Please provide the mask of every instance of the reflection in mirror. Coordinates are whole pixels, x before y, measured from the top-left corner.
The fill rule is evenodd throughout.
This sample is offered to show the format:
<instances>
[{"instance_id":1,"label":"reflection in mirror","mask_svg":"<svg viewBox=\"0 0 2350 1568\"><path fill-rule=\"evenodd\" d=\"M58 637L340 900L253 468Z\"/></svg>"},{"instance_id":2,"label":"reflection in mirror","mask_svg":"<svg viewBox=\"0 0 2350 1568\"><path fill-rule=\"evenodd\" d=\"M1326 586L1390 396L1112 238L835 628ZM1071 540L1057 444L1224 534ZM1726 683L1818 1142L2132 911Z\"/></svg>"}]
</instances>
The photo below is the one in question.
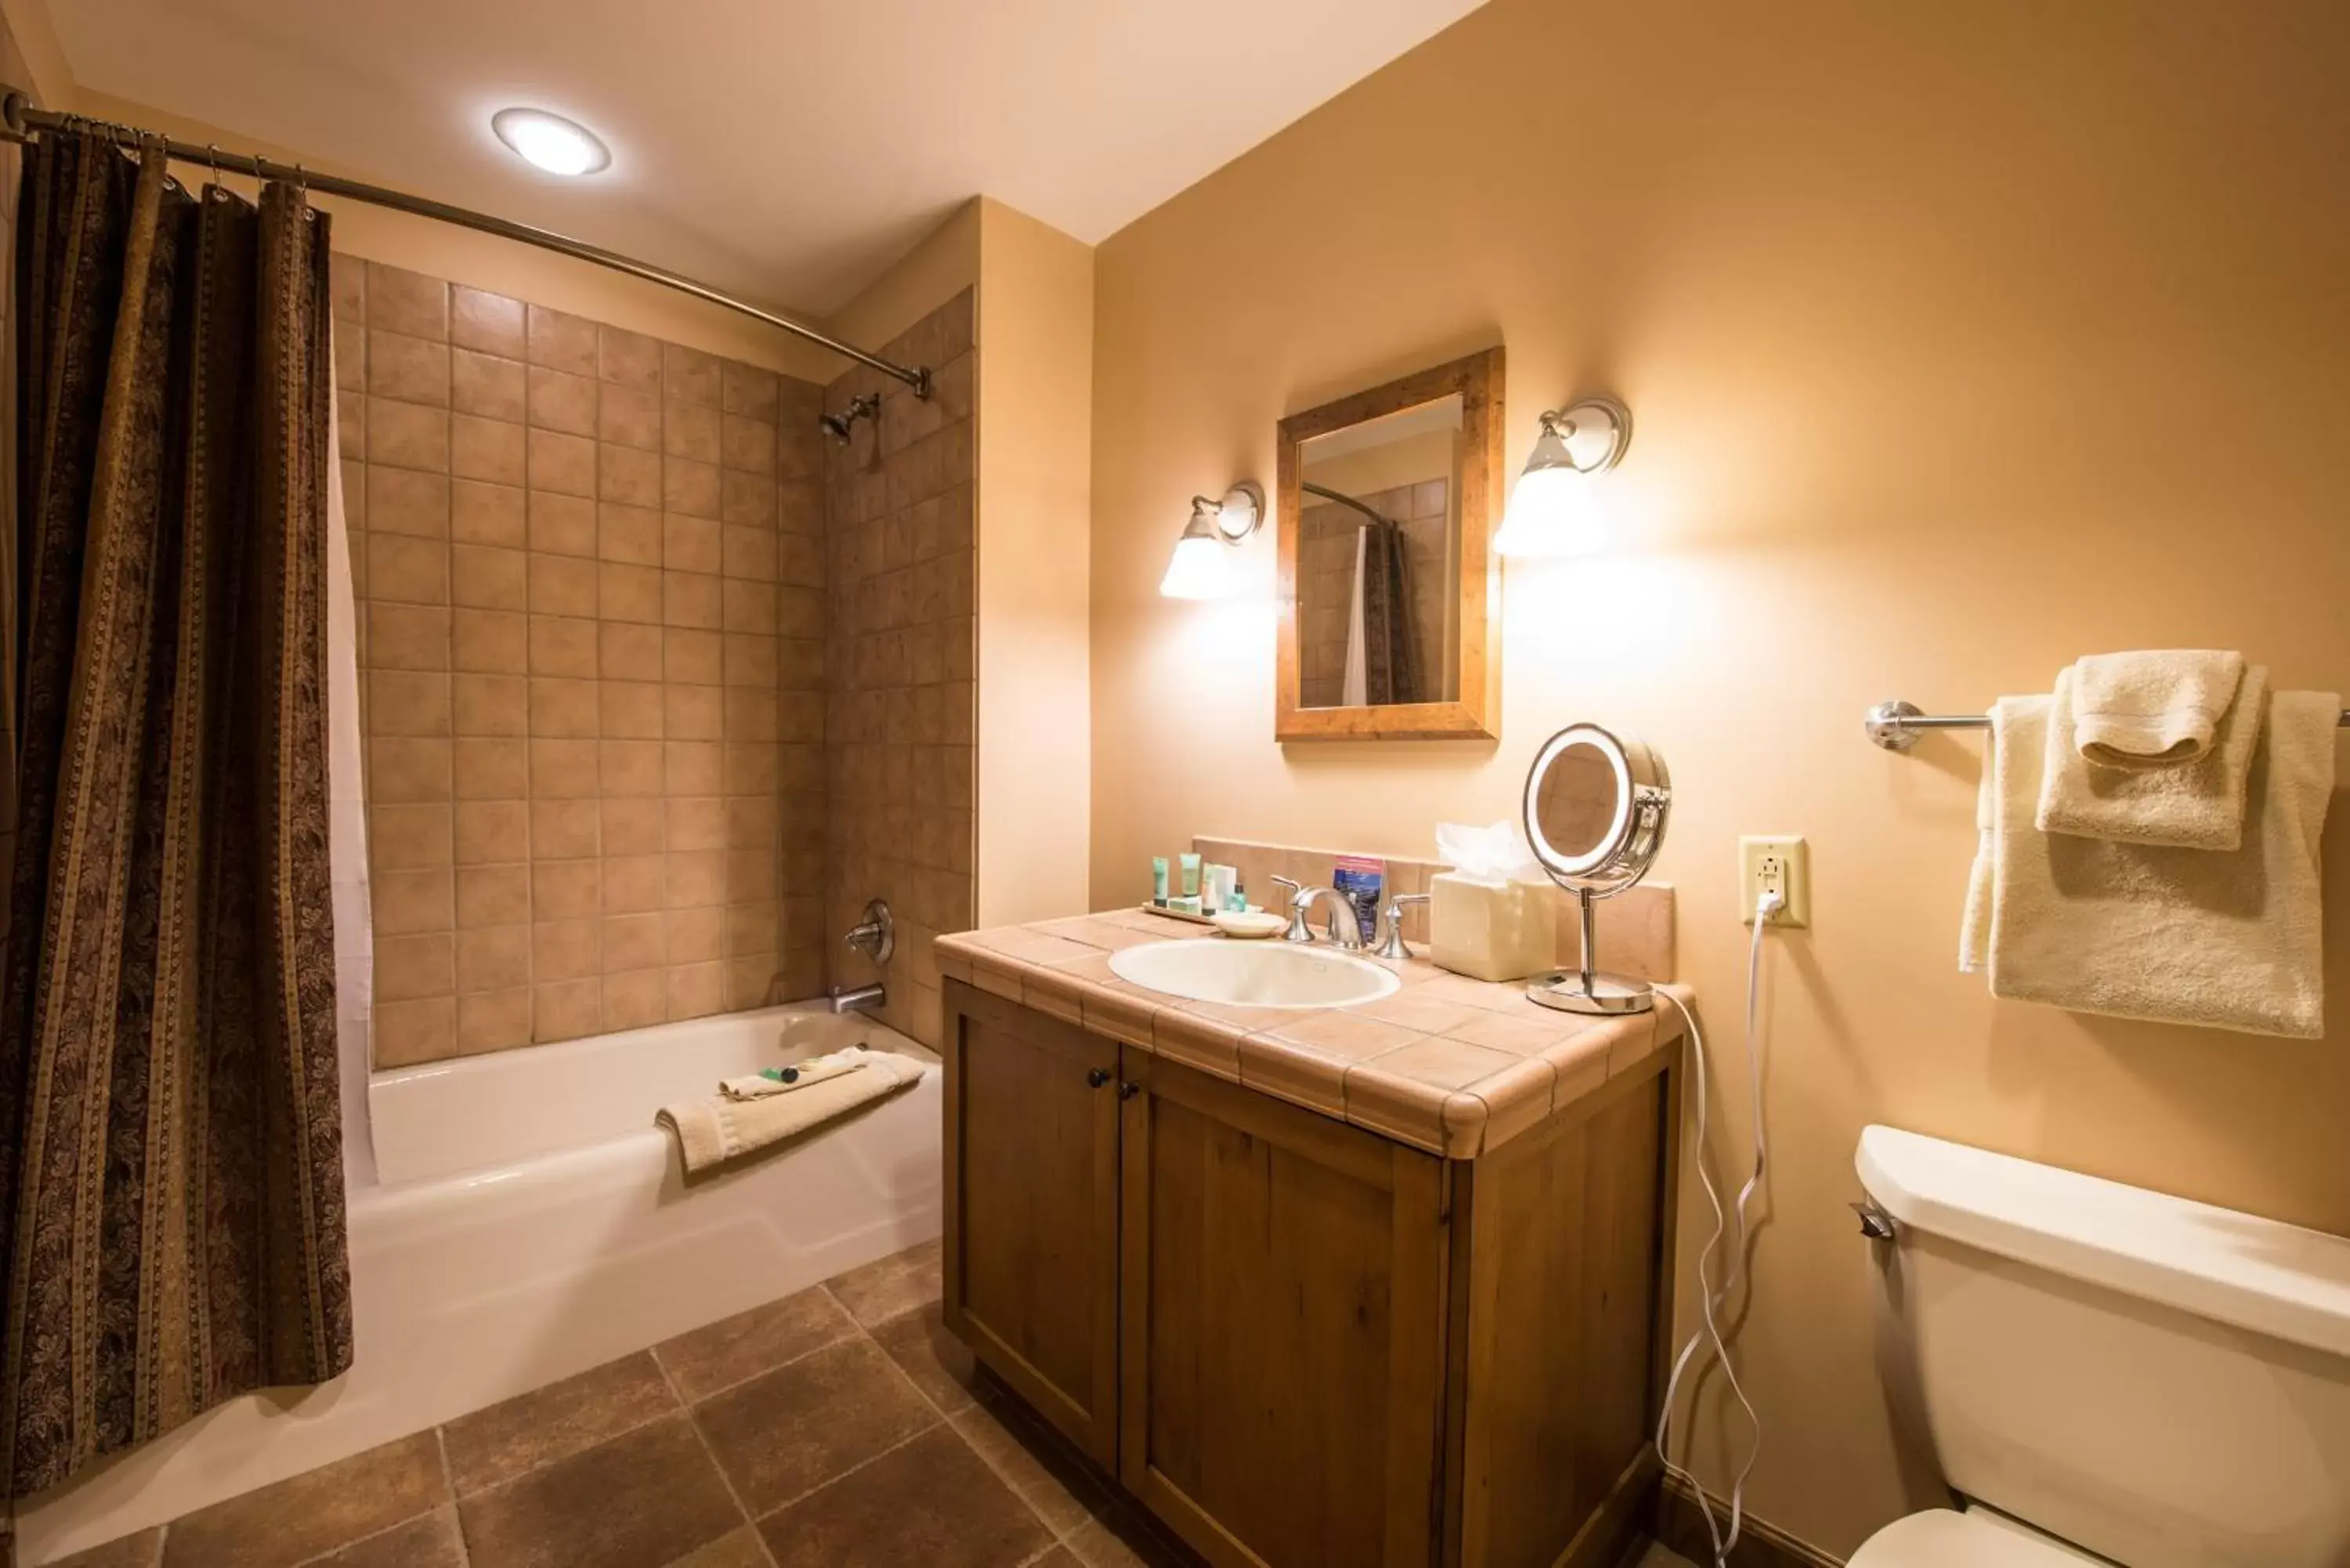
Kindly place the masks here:
<instances>
[{"instance_id":1,"label":"reflection in mirror","mask_svg":"<svg viewBox=\"0 0 2350 1568\"><path fill-rule=\"evenodd\" d=\"M1296 589L1299 634L1299 701L1302 708L1357 707L1456 701L1459 697L1460 507L1464 399L1457 393L1304 441L1301 444Z\"/></svg>"},{"instance_id":2,"label":"reflection in mirror","mask_svg":"<svg viewBox=\"0 0 2350 1568\"><path fill-rule=\"evenodd\" d=\"M1534 815L1542 838L1569 860L1585 860L1600 848L1617 822L1621 805L1617 776L1610 759L1594 742L1577 741L1559 750L1541 777L1535 791Z\"/></svg>"}]
</instances>

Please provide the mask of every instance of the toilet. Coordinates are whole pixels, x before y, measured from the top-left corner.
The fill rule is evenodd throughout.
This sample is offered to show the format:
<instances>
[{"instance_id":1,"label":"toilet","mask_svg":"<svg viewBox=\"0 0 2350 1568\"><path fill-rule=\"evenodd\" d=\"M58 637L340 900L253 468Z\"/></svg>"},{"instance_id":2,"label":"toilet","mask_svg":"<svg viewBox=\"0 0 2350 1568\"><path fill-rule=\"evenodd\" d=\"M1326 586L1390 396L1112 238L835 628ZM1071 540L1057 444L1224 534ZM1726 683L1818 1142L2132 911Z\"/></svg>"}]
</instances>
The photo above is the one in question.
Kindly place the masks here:
<instances>
[{"instance_id":1,"label":"toilet","mask_svg":"<svg viewBox=\"0 0 2350 1568\"><path fill-rule=\"evenodd\" d=\"M2350 1562L2350 1241L1880 1126L1864 1130L1855 1160L1877 1231L1890 1218L1892 1240L1875 1243L1883 1364L1895 1407L1928 1442L1960 1506L1912 1514L1876 1532L1850 1561L1851 1568L2071 1568L2101 1562L2130 1568L2337 1568Z\"/></svg>"}]
</instances>

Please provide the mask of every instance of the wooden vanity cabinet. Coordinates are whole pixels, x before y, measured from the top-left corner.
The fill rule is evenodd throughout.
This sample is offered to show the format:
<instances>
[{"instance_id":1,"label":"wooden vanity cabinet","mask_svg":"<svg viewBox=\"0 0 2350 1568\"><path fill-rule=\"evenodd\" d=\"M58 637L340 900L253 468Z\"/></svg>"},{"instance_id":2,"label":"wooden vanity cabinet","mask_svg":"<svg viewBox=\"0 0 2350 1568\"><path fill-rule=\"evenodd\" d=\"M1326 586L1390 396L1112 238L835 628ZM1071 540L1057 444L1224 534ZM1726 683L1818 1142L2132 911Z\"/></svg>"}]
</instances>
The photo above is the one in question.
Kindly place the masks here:
<instances>
[{"instance_id":1,"label":"wooden vanity cabinet","mask_svg":"<svg viewBox=\"0 0 2350 1568\"><path fill-rule=\"evenodd\" d=\"M1630 1540L1655 1480L1643 1450L1659 1386L1677 1079L1659 1059L1478 1161L1448 1160L1156 1056L951 981L947 987L945 1320L983 1365L1211 1564L1222 1568L1529 1568L1612 1563Z\"/></svg>"}]
</instances>

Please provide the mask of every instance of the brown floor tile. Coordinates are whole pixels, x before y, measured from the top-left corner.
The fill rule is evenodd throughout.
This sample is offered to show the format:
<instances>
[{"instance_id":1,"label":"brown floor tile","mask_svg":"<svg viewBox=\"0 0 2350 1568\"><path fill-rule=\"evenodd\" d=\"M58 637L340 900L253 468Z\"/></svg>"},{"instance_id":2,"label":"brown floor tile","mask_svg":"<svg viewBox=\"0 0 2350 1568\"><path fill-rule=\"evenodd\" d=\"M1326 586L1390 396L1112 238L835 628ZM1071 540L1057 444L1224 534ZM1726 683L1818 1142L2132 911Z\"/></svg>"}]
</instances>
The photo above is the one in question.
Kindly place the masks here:
<instances>
[{"instance_id":1,"label":"brown floor tile","mask_svg":"<svg viewBox=\"0 0 2350 1568\"><path fill-rule=\"evenodd\" d=\"M1083 1568L1190 1568L1194 1560L1156 1533L1136 1514L1122 1507L1090 1521L1066 1539L1065 1544Z\"/></svg>"},{"instance_id":2,"label":"brown floor tile","mask_svg":"<svg viewBox=\"0 0 2350 1568\"><path fill-rule=\"evenodd\" d=\"M1083 1568L1065 1546L1056 1545L1047 1553L1035 1562L1029 1568Z\"/></svg>"},{"instance_id":3,"label":"brown floor tile","mask_svg":"<svg viewBox=\"0 0 2350 1568\"><path fill-rule=\"evenodd\" d=\"M1093 1515L1111 1506L1108 1492L1082 1464L1036 1426L993 1399L957 1415L952 1423L975 1451L1059 1536L1067 1536Z\"/></svg>"},{"instance_id":4,"label":"brown floor tile","mask_svg":"<svg viewBox=\"0 0 2350 1568\"><path fill-rule=\"evenodd\" d=\"M465 1558L453 1508L445 1507L317 1560L314 1568L463 1568Z\"/></svg>"},{"instance_id":5,"label":"brown floor tile","mask_svg":"<svg viewBox=\"0 0 2350 1568\"><path fill-rule=\"evenodd\" d=\"M428 1511L447 1500L436 1436L429 1429L199 1511L170 1525L163 1555L164 1568L277 1568L320 1555Z\"/></svg>"},{"instance_id":6,"label":"brown floor tile","mask_svg":"<svg viewBox=\"0 0 2350 1568\"><path fill-rule=\"evenodd\" d=\"M769 1561L754 1526L746 1525L705 1545L669 1564L667 1568L768 1568Z\"/></svg>"},{"instance_id":7,"label":"brown floor tile","mask_svg":"<svg viewBox=\"0 0 2350 1568\"><path fill-rule=\"evenodd\" d=\"M837 1302L822 1288L812 1288L661 1342L653 1351L684 1398L693 1402L852 1334L856 1326Z\"/></svg>"},{"instance_id":8,"label":"brown floor tile","mask_svg":"<svg viewBox=\"0 0 2350 1568\"><path fill-rule=\"evenodd\" d=\"M938 1417L889 1360L861 1336L822 1349L692 1407L692 1416L744 1504L754 1516L782 1505L938 1421Z\"/></svg>"},{"instance_id":9,"label":"brown floor tile","mask_svg":"<svg viewBox=\"0 0 2350 1568\"><path fill-rule=\"evenodd\" d=\"M442 1429L450 1478L458 1495L476 1491L581 1451L677 1409L679 1403L651 1356L640 1352L451 1421Z\"/></svg>"},{"instance_id":10,"label":"brown floor tile","mask_svg":"<svg viewBox=\"0 0 2350 1568\"><path fill-rule=\"evenodd\" d=\"M924 1435L761 1521L761 1529L780 1568L1013 1568L1052 1542L1053 1535L951 1429L943 1428Z\"/></svg>"},{"instance_id":11,"label":"brown floor tile","mask_svg":"<svg viewBox=\"0 0 2350 1568\"><path fill-rule=\"evenodd\" d=\"M472 1568L642 1568L673 1560L729 1532L743 1518L687 1420L681 1415L655 1422L492 1490L465 1496L459 1504Z\"/></svg>"},{"instance_id":12,"label":"brown floor tile","mask_svg":"<svg viewBox=\"0 0 2350 1568\"><path fill-rule=\"evenodd\" d=\"M940 1303L934 1303L901 1314L869 1331L872 1336L935 1406L951 1416L972 1405L977 1371L970 1350L943 1326Z\"/></svg>"},{"instance_id":13,"label":"brown floor tile","mask_svg":"<svg viewBox=\"0 0 2350 1568\"><path fill-rule=\"evenodd\" d=\"M848 1272L827 1282L827 1287L860 1324L870 1327L926 1303L941 1298L941 1244L933 1241Z\"/></svg>"},{"instance_id":14,"label":"brown floor tile","mask_svg":"<svg viewBox=\"0 0 2350 1568\"><path fill-rule=\"evenodd\" d=\"M161 1529L151 1528L73 1554L57 1562L51 1568L155 1568L162 1537Z\"/></svg>"}]
</instances>

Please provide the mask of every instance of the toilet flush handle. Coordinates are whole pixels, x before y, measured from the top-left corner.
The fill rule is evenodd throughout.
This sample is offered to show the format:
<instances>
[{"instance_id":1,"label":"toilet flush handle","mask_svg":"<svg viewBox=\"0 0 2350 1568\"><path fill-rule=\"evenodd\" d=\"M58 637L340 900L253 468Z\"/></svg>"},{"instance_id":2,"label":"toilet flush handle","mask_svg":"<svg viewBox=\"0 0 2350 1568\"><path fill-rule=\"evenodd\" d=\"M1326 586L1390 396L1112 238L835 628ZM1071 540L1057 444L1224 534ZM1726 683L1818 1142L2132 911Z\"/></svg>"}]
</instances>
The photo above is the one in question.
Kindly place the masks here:
<instances>
[{"instance_id":1,"label":"toilet flush handle","mask_svg":"<svg viewBox=\"0 0 2350 1568\"><path fill-rule=\"evenodd\" d=\"M1873 1200L1853 1202L1850 1206L1859 1217L1861 1232L1872 1241L1892 1241L1896 1239L1896 1224L1891 1214Z\"/></svg>"}]
</instances>

